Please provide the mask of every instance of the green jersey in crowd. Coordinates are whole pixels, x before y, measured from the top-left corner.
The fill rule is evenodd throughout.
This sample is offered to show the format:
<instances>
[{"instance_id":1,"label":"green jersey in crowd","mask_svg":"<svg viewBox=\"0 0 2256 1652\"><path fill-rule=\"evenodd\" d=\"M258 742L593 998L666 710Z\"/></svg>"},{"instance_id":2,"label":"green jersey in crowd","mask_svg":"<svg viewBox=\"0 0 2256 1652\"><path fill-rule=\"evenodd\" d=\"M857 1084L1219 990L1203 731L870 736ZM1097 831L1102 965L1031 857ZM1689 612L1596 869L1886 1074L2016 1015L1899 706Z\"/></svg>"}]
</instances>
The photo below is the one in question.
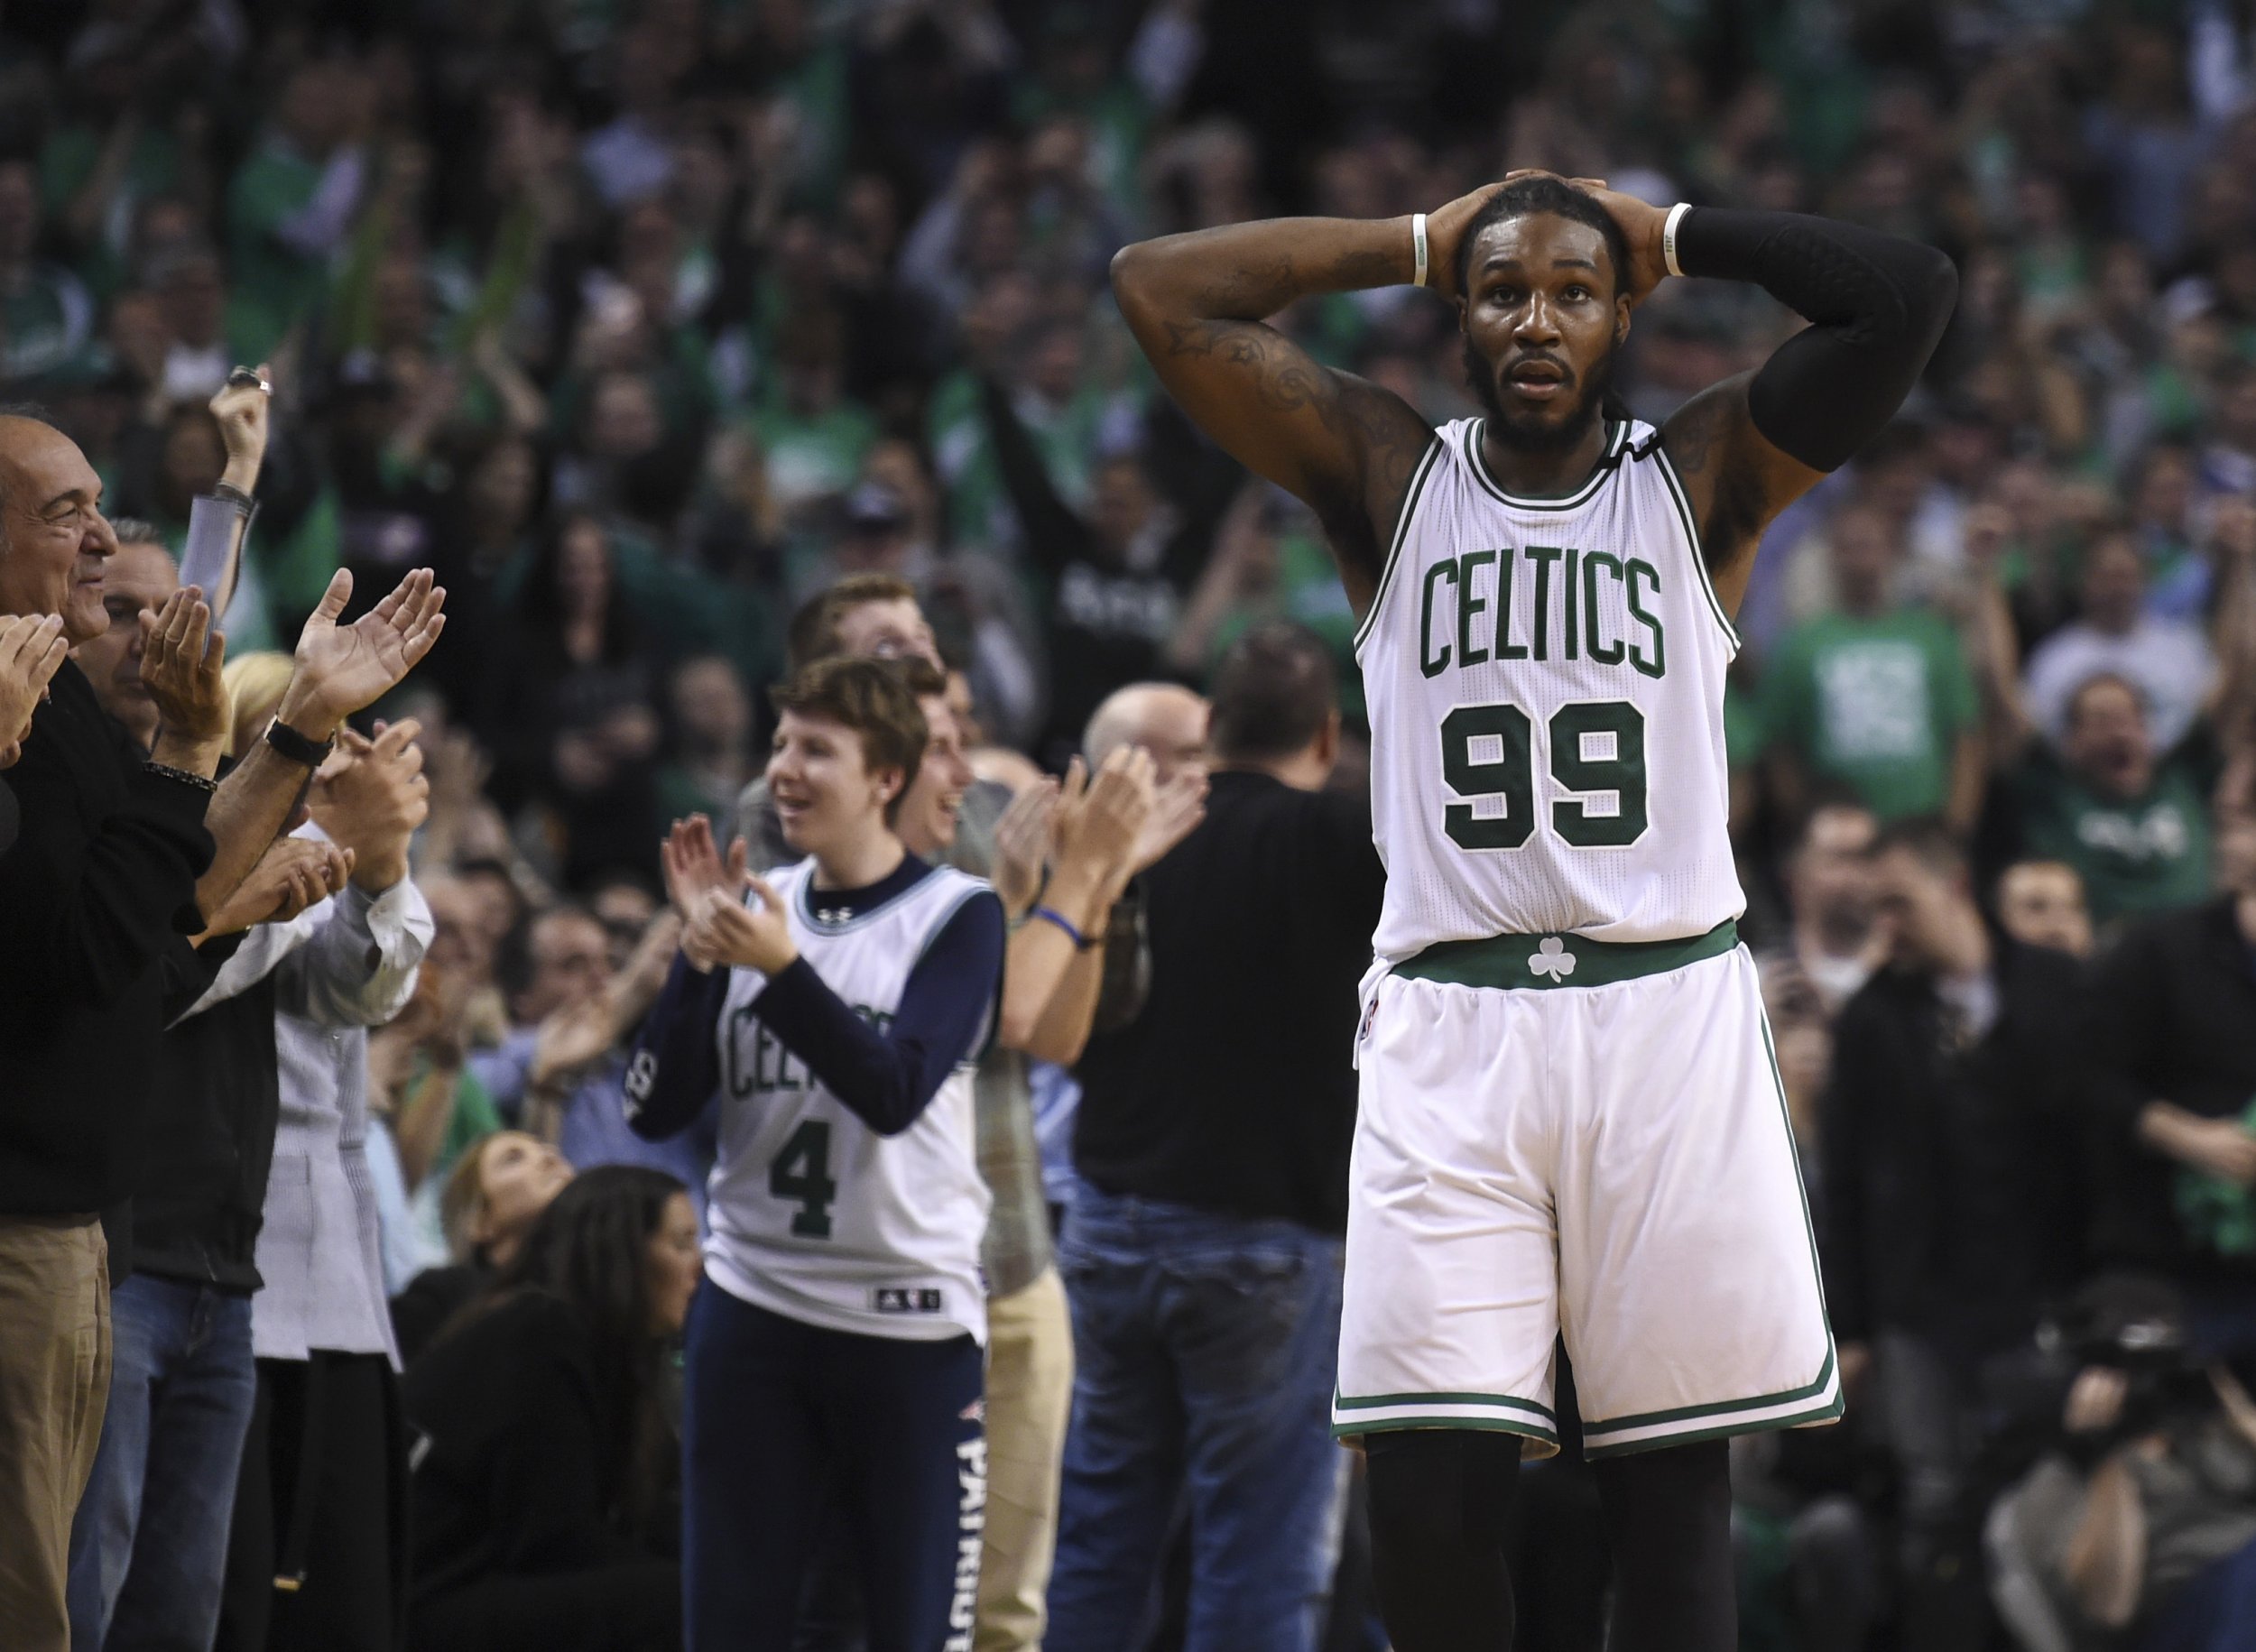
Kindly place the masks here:
<instances>
[{"instance_id":1,"label":"green jersey in crowd","mask_svg":"<svg viewBox=\"0 0 2256 1652\"><path fill-rule=\"evenodd\" d=\"M1917 611L1900 611L1868 618L1832 613L1789 630L1763 674L1760 704L1768 741L1791 750L1814 776L1848 786L1882 820L1942 812L1948 799L1956 742L1978 716L1976 691L1954 630L1937 615Z\"/></svg>"}]
</instances>

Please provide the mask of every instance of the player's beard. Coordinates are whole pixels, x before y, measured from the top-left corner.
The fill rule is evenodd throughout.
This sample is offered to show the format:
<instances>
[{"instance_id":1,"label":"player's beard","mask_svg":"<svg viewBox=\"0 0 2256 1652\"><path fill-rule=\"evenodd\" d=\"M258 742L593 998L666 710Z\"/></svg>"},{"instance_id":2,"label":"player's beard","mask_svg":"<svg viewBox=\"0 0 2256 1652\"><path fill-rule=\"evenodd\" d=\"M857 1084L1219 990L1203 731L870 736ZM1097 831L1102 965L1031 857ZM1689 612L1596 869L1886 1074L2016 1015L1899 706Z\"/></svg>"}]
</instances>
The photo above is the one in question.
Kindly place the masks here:
<instances>
[{"instance_id":1,"label":"player's beard","mask_svg":"<svg viewBox=\"0 0 2256 1652\"><path fill-rule=\"evenodd\" d=\"M1464 340L1464 367L1469 387L1488 414L1495 438L1506 448L1530 453L1560 452L1572 448L1586 436L1601 415L1613 379L1619 344L1612 343L1581 377L1581 392L1570 414L1553 424L1535 415L1508 411L1497 384L1494 365L1478 353L1469 337Z\"/></svg>"}]
</instances>

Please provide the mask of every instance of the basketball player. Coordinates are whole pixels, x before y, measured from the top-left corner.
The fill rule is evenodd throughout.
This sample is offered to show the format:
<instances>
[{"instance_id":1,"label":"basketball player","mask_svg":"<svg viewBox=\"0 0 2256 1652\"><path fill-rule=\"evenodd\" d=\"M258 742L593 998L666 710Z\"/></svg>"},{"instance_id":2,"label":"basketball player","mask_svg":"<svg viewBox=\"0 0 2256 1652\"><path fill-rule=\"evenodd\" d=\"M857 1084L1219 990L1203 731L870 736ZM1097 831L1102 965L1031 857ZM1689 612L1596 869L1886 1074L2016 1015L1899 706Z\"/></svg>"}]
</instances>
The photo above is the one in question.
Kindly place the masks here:
<instances>
[{"instance_id":1,"label":"basketball player","mask_svg":"<svg viewBox=\"0 0 2256 1652\"><path fill-rule=\"evenodd\" d=\"M684 1394L684 1586L689 1652L789 1652L822 1514L835 1509L852 1530L871 1652L970 1652L985 1501L982 1348L987 1330L978 1256L990 1199L974 1158L973 1063L993 1028L1004 947L1003 908L986 882L909 854L895 826L929 739L915 696L898 670L882 660L832 658L811 665L774 697L781 717L767 774L788 841L807 857L763 879L745 879L741 839L724 865L701 817L677 826L665 848L669 891L690 918L673 974L637 1042L626 1084L634 1128L653 1136L680 1129L717 1089L723 1098L719 1153L710 1183L707 1276L688 1324Z\"/></svg>"},{"instance_id":2,"label":"basketball player","mask_svg":"<svg viewBox=\"0 0 2256 1652\"><path fill-rule=\"evenodd\" d=\"M1170 392L1226 450L1318 512L1355 610L1371 721L1375 834L1389 875L1356 1053L1362 1075L1335 1432L1367 1450L1379 1595L1398 1652L1493 1652L1510 1644L1511 1601L1501 1541L1520 1456L1557 1450L1551 1349L1563 1334L1613 1545L1613 1652L1729 1652L1734 1646L1726 1436L1836 1417L1841 1385L1753 966L1734 928L1743 904L1730 854L1722 703L1735 612L1764 526L1884 425L1916 380L1953 308L1955 272L1940 253L1853 226L1790 214L1650 206L1592 182L1518 172L1432 213L1380 222L1300 219L1240 224L1127 247L1113 266L1119 307ZM1811 321L1756 372L1712 386L1656 429L1624 417L1606 393L1636 304L1678 273L1752 281ZM1430 281L1458 309L1469 380L1486 414L1434 429L1394 394L1318 364L1262 319L1318 293Z\"/></svg>"}]
</instances>

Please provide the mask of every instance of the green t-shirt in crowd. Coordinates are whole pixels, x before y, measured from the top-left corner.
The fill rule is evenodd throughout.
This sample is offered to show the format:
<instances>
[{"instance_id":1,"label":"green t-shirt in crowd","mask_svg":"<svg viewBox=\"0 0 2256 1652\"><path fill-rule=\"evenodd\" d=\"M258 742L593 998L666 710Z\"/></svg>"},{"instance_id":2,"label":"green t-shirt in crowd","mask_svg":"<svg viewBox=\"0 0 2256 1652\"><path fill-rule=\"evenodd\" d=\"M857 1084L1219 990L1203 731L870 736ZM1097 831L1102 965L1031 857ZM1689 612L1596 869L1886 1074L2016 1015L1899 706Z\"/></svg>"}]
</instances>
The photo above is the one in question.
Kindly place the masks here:
<instances>
[{"instance_id":1,"label":"green t-shirt in crowd","mask_svg":"<svg viewBox=\"0 0 2256 1652\"><path fill-rule=\"evenodd\" d=\"M2014 778L2023 853L2066 863L2081 875L2092 919L2101 926L2124 916L2195 905L2209 895L2212 836L2207 804L2216 764L2205 731L2200 725L2157 765L2152 781L2142 796L2126 800L2103 797L2047 748L2033 752Z\"/></svg>"},{"instance_id":2,"label":"green t-shirt in crowd","mask_svg":"<svg viewBox=\"0 0 2256 1652\"><path fill-rule=\"evenodd\" d=\"M1940 812L1947 803L1956 743L1977 715L1976 690L1954 630L1937 615L1908 609L1867 618L1831 613L1789 631L1762 678L1761 703L1768 740L1794 751L1815 776L1845 784L1883 820Z\"/></svg>"}]
</instances>

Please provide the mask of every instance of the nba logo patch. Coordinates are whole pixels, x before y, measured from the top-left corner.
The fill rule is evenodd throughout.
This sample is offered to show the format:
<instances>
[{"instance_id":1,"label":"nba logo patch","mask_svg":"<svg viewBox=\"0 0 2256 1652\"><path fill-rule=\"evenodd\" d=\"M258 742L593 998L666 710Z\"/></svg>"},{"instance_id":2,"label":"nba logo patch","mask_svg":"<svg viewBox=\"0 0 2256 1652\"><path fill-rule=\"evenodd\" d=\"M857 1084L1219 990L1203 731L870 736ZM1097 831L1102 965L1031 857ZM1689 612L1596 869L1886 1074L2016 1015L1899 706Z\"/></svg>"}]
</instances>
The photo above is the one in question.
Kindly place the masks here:
<instances>
[{"instance_id":1,"label":"nba logo patch","mask_svg":"<svg viewBox=\"0 0 2256 1652\"><path fill-rule=\"evenodd\" d=\"M1378 1006L1374 992L1366 1003L1356 1038L1358 1046L1366 1042L1373 1028Z\"/></svg>"}]
</instances>

